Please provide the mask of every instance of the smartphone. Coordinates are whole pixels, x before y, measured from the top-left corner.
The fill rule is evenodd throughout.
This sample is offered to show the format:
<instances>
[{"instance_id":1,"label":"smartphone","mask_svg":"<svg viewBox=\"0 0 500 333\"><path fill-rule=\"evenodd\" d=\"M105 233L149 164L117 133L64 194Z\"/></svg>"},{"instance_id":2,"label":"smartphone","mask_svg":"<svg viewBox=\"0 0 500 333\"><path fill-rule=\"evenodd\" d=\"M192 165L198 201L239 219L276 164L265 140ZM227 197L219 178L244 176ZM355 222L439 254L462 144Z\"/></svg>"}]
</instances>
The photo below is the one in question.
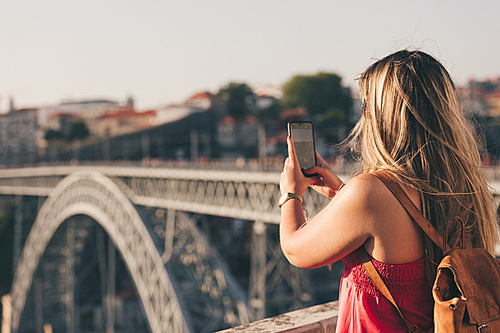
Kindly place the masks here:
<instances>
[{"instance_id":1,"label":"smartphone","mask_svg":"<svg viewBox=\"0 0 500 333\"><path fill-rule=\"evenodd\" d=\"M316 166L315 142L313 124L307 121L300 122L296 121L288 122L288 134L292 139L294 143L295 149L299 164L302 170L310 168ZM314 174L303 174L306 176L314 176Z\"/></svg>"}]
</instances>

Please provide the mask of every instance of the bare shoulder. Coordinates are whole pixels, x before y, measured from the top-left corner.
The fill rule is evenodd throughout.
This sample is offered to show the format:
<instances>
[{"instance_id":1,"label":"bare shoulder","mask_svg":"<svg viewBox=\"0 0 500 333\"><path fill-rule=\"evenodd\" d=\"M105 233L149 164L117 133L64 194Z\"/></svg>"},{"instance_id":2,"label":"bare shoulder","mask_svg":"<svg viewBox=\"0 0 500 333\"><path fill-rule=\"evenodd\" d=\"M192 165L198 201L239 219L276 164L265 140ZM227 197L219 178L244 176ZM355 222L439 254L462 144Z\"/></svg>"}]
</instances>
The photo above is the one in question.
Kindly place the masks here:
<instances>
[{"instance_id":1,"label":"bare shoulder","mask_svg":"<svg viewBox=\"0 0 500 333\"><path fill-rule=\"evenodd\" d=\"M349 180L342 190L333 198L331 205L336 215L340 212L345 212L350 217L357 217L355 220L350 222L354 225L361 224L371 235L377 227L377 222L387 217L387 211L391 210L391 206L397 204L394 197L391 199L392 194L385 186L374 174L364 173L356 176Z\"/></svg>"},{"instance_id":2,"label":"bare shoulder","mask_svg":"<svg viewBox=\"0 0 500 333\"><path fill-rule=\"evenodd\" d=\"M391 263L403 263L418 259L422 256L421 235L419 227L413 222L408 214L391 192L377 176L367 173L358 175L354 178L345 186L346 190L346 199L351 198L352 201L357 196L357 202L353 208L360 212L364 212L366 226L370 231L370 235L365 246L372 257L384 262ZM418 191L405 185L400 183L401 186L416 206L420 208L420 195Z\"/></svg>"},{"instance_id":3,"label":"bare shoulder","mask_svg":"<svg viewBox=\"0 0 500 333\"><path fill-rule=\"evenodd\" d=\"M348 209L352 212L363 215L363 223L366 223L365 227L369 227L373 234L377 234L380 230L384 230L391 226L391 224L410 219L405 210L391 192L385 185L376 175L368 173L364 173L358 175L349 181L344 188L338 194L338 204ZM409 188L403 184L400 184L405 192L408 194L417 207L420 207L419 196L418 192Z\"/></svg>"},{"instance_id":4,"label":"bare shoulder","mask_svg":"<svg viewBox=\"0 0 500 333\"><path fill-rule=\"evenodd\" d=\"M345 187L349 188L351 192L352 191L360 195L368 196L376 200L381 194L384 198L388 196L393 197L392 193L389 190L379 178L375 175L371 173L362 173L353 178ZM417 206L419 208L420 195L417 190L397 181L396 181Z\"/></svg>"},{"instance_id":5,"label":"bare shoulder","mask_svg":"<svg viewBox=\"0 0 500 333\"><path fill-rule=\"evenodd\" d=\"M368 204L368 207L382 199L388 194L387 190L384 185L375 175L368 173L363 173L356 176L348 182L342 191L339 192L352 199L352 197L356 197L356 202L366 205Z\"/></svg>"},{"instance_id":6,"label":"bare shoulder","mask_svg":"<svg viewBox=\"0 0 500 333\"><path fill-rule=\"evenodd\" d=\"M378 177L373 174L369 173L363 173L358 175L357 175L350 180L346 185L346 187L357 188L355 189L375 190L379 188L382 184Z\"/></svg>"}]
</instances>

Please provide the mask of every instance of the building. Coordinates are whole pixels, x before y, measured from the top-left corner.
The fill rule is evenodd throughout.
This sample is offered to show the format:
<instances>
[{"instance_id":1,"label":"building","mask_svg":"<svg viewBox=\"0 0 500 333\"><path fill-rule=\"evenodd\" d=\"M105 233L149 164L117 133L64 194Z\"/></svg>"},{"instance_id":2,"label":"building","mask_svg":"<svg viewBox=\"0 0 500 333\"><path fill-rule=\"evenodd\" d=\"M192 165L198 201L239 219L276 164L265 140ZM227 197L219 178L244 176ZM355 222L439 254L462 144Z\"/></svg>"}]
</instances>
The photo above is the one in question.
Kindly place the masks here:
<instances>
[{"instance_id":1,"label":"building","mask_svg":"<svg viewBox=\"0 0 500 333\"><path fill-rule=\"evenodd\" d=\"M159 108L156 112L158 125L172 122L177 121L190 115L196 113L202 112L205 110L198 108L194 107L183 104L172 104L167 106Z\"/></svg>"},{"instance_id":2,"label":"building","mask_svg":"<svg viewBox=\"0 0 500 333\"><path fill-rule=\"evenodd\" d=\"M200 92L193 95L186 100L185 105L189 107L192 107L204 110L207 110L211 108L213 103L214 96L212 93L208 92L204 91L206 92Z\"/></svg>"},{"instance_id":3,"label":"building","mask_svg":"<svg viewBox=\"0 0 500 333\"><path fill-rule=\"evenodd\" d=\"M486 99L486 103L488 111L488 115L491 117L500 117L500 89L497 90L497 91L488 95Z\"/></svg>"},{"instance_id":4,"label":"building","mask_svg":"<svg viewBox=\"0 0 500 333\"><path fill-rule=\"evenodd\" d=\"M54 107L44 109L40 111L39 122L40 127L46 131L49 129L60 131L67 137L74 121L79 120L84 121L92 136L99 138L106 138L145 129L157 125L156 111L137 112L134 108L134 103L132 98L128 98L127 102L124 106L114 101L97 99L78 101L64 102Z\"/></svg>"},{"instance_id":5,"label":"building","mask_svg":"<svg viewBox=\"0 0 500 333\"><path fill-rule=\"evenodd\" d=\"M0 164L7 166L36 163L38 159L37 146L38 139L37 113L38 109L24 109L16 110L12 109L11 111L5 114L0 117Z\"/></svg>"},{"instance_id":6,"label":"building","mask_svg":"<svg viewBox=\"0 0 500 333\"><path fill-rule=\"evenodd\" d=\"M49 117L47 121L47 127L55 131L59 131L67 138L70 134L71 128L73 123L75 119L75 115L71 113L57 112L59 113L52 113Z\"/></svg>"},{"instance_id":7,"label":"building","mask_svg":"<svg viewBox=\"0 0 500 333\"><path fill-rule=\"evenodd\" d=\"M132 108L127 106L125 107L117 108L110 110L100 117L88 122L89 131L95 135L102 138L106 138L125 134L149 128L157 125L157 120L156 111L152 110L142 112L138 112Z\"/></svg>"},{"instance_id":8,"label":"building","mask_svg":"<svg viewBox=\"0 0 500 333\"><path fill-rule=\"evenodd\" d=\"M500 76L499 78L482 81L470 80L468 86L459 88L459 91L462 99L461 102L466 110L476 115L490 117L500 117Z\"/></svg>"},{"instance_id":9,"label":"building","mask_svg":"<svg viewBox=\"0 0 500 333\"><path fill-rule=\"evenodd\" d=\"M172 104L162 107L157 110L157 125L173 122L181 119L193 114L209 111L213 107L214 95L208 92L200 92L193 95L187 99L184 103L178 104Z\"/></svg>"},{"instance_id":10,"label":"building","mask_svg":"<svg viewBox=\"0 0 500 333\"><path fill-rule=\"evenodd\" d=\"M114 101L102 99L90 99L92 100L65 101L55 106L47 107L39 109L38 121L41 128L51 128L51 126L58 123L53 119L57 119L58 115L73 115L74 117L91 119L100 117L111 108L119 107L119 103ZM52 122L50 125L49 122L52 118ZM128 101L128 103L134 103L129 101ZM51 129L60 130L56 128Z\"/></svg>"},{"instance_id":11,"label":"building","mask_svg":"<svg viewBox=\"0 0 500 333\"><path fill-rule=\"evenodd\" d=\"M258 123L255 117L250 115L243 117L237 118L230 116L223 117L218 123L217 127L216 140L219 150L219 157L232 159L241 157L248 158L254 158L258 157Z\"/></svg>"}]
</instances>

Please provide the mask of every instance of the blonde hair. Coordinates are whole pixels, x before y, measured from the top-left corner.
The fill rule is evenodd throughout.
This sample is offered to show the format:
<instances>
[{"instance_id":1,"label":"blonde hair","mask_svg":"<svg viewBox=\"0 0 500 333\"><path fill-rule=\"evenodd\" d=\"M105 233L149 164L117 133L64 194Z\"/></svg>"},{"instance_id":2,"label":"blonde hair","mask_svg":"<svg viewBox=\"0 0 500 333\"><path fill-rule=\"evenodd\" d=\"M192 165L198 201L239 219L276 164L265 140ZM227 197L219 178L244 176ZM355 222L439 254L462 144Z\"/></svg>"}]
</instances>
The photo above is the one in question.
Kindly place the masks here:
<instances>
[{"instance_id":1,"label":"blonde hair","mask_svg":"<svg viewBox=\"0 0 500 333\"><path fill-rule=\"evenodd\" d=\"M498 240L498 226L493 198L489 188L483 171L476 139L459 105L456 90L448 73L441 63L431 56L421 51L401 50L374 63L360 76L359 85L363 108L362 117L351 134L350 138L360 155L365 172L384 170L390 173L406 184L418 190L422 195L422 204L425 216L444 237L448 226L455 217L467 212L466 227L466 246L483 248L493 253L495 245ZM437 264L443 255L427 236L424 244L428 259Z\"/></svg>"}]
</instances>

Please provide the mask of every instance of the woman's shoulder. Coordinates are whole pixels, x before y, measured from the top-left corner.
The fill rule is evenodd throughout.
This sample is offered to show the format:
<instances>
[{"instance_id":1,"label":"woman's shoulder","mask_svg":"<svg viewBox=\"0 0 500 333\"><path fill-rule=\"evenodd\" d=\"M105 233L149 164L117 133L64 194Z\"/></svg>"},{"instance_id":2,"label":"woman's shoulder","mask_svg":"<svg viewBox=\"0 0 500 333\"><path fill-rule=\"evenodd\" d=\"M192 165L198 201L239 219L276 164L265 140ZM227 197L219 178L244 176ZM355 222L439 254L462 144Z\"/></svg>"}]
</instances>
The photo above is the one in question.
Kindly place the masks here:
<instances>
[{"instance_id":1,"label":"woman's shoulder","mask_svg":"<svg viewBox=\"0 0 500 333\"><path fill-rule=\"evenodd\" d=\"M350 202L349 206L353 204L359 205L361 209L376 209L381 201L387 200L388 195L390 194L383 183L379 180L377 176L371 173L360 173L351 178L337 195L338 199L345 203Z\"/></svg>"},{"instance_id":2,"label":"woman's shoulder","mask_svg":"<svg viewBox=\"0 0 500 333\"><path fill-rule=\"evenodd\" d=\"M349 187L357 189L365 189L366 191L375 192L383 191L384 192L388 191L387 187L381 179L374 173L368 172L364 172L353 176L346 186L349 185ZM419 192L415 190L415 189L392 176L389 176L392 180L401 186L405 192Z\"/></svg>"},{"instance_id":3,"label":"woman's shoulder","mask_svg":"<svg viewBox=\"0 0 500 333\"><path fill-rule=\"evenodd\" d=\"M345 186L345 188L352 191L356 191L358 195L363 194L367 195L374 194L378 192L385 187L375 174L366 172L365 173L361 173L354 176L349 180Z\"/></svg>"},{"instance_id":4,"label":"woman's shoulder","mask_svg":"<svg viewBox=\"0 0 500 333\"><path fill-rule=\"evenodd\" d=\"M377 176L376 174L369 172L362 172L364 173L359 173L352 176L349 182L350 183L356 184L362 186L374 186L372 185L378 186L381 182Z\"/></svg>"},{"instance_id":5,"label":"woman's shoulder","mask_svg":"<svg viewBox=\"0 0 500 333\"><path fill-rule=\"evenodd\" d=\"M371 173L362 173L351 179L350 197L355 199L356 193L362 193L356 211L364 211L371 234L365 247L371 256L382 262L398 264L409 262L421 258L423 249L422 246L420 229L412 220L404 208L392 193L377 176ZM420 198L420 193L415 189L399 181L395 180L402 188L419 209L421 205Z\"/></svg>"},{"instance_id":6,"label":"woman's shoulder","mask_svg":"<svg viewBox=\"0 0 500 333\"><path fill-rule=\"evenodd\" d=\"M391 192L379 178L374 173L365 172L356 175L350 179L345 186L345 197L355 198L360 203L371 209L375 209L385 207L386 209L388 205L400 205L397 200ZM402 182L395 180L410 198L416 206L420 208L420 193L415 189L402 183ZM344 189L338 193L340 194Z\"/></svg>"}]
</instances>

